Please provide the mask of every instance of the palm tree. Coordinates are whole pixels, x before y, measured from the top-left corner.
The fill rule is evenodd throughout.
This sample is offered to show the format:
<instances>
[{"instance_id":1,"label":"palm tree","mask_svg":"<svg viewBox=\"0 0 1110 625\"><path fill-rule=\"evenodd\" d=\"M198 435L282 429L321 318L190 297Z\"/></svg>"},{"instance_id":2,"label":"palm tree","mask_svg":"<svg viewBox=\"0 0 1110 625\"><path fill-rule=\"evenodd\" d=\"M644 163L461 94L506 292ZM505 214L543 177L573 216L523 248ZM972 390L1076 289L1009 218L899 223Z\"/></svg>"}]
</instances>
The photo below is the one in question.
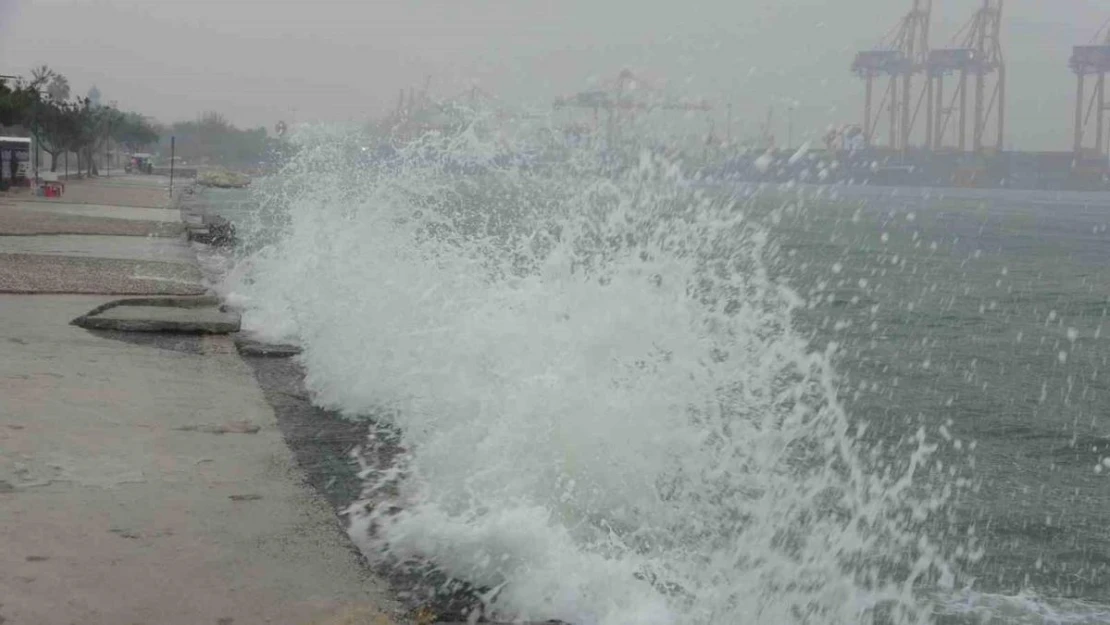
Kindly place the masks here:
<instances>
[{"instance_id":1,"label":"palm tree","mask_svg":"<svg viewBox=\"0 0 1110 625\"><path fill-rule=\"evenodd\" d=\"M32 82L39 85L47 84L52 80L56 73L46 65L44 65L39 67L32 69L31 73L32 77Z\"/></svg>"}]
</instances>

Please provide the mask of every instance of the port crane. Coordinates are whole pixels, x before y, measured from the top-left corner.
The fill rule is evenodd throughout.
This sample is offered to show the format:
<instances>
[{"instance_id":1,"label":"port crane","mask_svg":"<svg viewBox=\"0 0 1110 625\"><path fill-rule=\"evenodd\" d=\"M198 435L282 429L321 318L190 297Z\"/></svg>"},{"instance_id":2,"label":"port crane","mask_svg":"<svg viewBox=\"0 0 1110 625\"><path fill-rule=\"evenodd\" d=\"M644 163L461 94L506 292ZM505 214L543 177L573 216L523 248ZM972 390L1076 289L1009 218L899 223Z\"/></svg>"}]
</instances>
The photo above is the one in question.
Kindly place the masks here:
<instances>
[{"instance_id":1,"label":"port crane","mask_svg":"<svg viewBox=\"0 0 1110 625\"><path fill-rule=\"evenodd\" d=\"M607 130L611 139L615 139L622 123L633 121L637 113L658 110L709 112L712 108L705 100L678 99L666 96L663 90L642 79L629 69L624 69L615 78L605 81L595 89L556 99L554 103L555 109L576 108L591 110L593 114L593 125L596 132L600 127L602 110L606 113Z\"/></svg>"},{"instance_id":2,"label":"port crane","mask_svg":"<svg viewBox=\"0 0 1110 625\"><path fill-rule=\"evenodd\" d=\"M1105 120L1107 108L1106 97L1106 75L1110 68L1110 20L1107 20L1093 38L1091 44L1075 46L1069 65L1077 77L1077 89L1074 128L1074 151L1076 162L1079 163L1089 156L1104 157L1106 153L1105 130ZM1094 116L1094 146L1087 147L1086 136ZM1087 78L1094 76L1094 85L1088 89Z\"/></svg>"},{"instance_id":3,"label":"port crane","mask_svg":"<svg viewBox=\"0 0 1110 625\"><path fill-rule=\"evenodd\" d=\"M936 101L934 108L935 120L932 125L935 134L931 142L932 149L967 152L969 145L973 153L982 153L989 142L995 151L1002 151L1006 125L1006 66L1001 39L1003 0L982 0L982 4L971 19L953 38L951 47L931 51L928 61L928 71ZM949 102L945 103L945 78L950 75L958 75L958 82ZM969 112L970 81L974 79L974 96L973 109ZM945 146L949 133L954 134L956 146ZM992 117L994 128L993 141L988 141ZM993 81L989 101L986 95L988 86Z\"/></svg>"},{"instance_id":4,"label":"port crane","mask_svg":"<svg viewBox=\"0 0 1110 625\"><path fill-rule=\"evenodd\" d=\"M905 151L910 144L918 112L923 100L929 109L925 119L932 120L932 99L926 92L932 82L926 81L919 93L915 93L915 78L925 73L930 50L929 41L932 0L913 0L911 9L875 49L857 52L852 64L851 71L864 80L865 88L863 123L864 138L867 145L874 145L881 116L873 114L876 110L888 112L888 148ZM875 106L875 82L886 79L887 86L877 106ZM916 94L916 109L912 106ZM926 144L931 133L926 132Z\"/></svg>"}]
</instances>

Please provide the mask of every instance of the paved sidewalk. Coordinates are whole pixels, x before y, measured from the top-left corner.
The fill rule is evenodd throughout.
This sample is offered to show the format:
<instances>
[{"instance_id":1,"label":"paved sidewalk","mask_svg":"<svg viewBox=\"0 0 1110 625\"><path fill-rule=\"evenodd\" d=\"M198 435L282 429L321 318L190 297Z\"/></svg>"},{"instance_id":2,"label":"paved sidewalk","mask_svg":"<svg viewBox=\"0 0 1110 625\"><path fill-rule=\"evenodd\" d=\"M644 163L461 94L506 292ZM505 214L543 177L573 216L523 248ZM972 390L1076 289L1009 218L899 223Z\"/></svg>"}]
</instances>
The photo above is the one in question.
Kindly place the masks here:
<instances>
[{"instance_id":1,"label":"paved sidewalk","mask_svg":"<svg viewBox=\"0 0 1110 625\"><path fill-rule=\"evenodd\" d=\"M345 623L389 623L392 607L379 582L365 571L330 509L303 482L267 402L227 336L146 339L86 331L68 322L115 297L99 293L117 293L113 273L80 272L74 261L148 267L153 249L171 259L162 265L194 269L181 261L187 245L182 237L141 245L142 238L98 236L92 239L48 237L32 242L0 236L0 252L18 249L19 254L0 254L0 277L13 258L33 267L19 275L33 287L79 284L85 294L20 295L7 293L0 279L0 621L6 625L213 625ZM158 178L136 177L131 190L122 178L95 192L99 212L110 214L111 188L122 188L125 202L152 196ZM138 293L161 293L165 280L137 277L134 271L125 277Z\"/></svg>"},{"instance_id":2,"label":"paved sidewalk","mask_svg":"<svg viewBox=\"0 0 1110 625\"><path fill-rule=\"evenodd\" d=\"M34 201L0 196L0 235L89 234L128 236L155 236L176 238L184 232L184 225L180 221L177 211L162 209L120 207L116 210L98 205L75 204L67 201Z\"/></svg>"}]
</instances>

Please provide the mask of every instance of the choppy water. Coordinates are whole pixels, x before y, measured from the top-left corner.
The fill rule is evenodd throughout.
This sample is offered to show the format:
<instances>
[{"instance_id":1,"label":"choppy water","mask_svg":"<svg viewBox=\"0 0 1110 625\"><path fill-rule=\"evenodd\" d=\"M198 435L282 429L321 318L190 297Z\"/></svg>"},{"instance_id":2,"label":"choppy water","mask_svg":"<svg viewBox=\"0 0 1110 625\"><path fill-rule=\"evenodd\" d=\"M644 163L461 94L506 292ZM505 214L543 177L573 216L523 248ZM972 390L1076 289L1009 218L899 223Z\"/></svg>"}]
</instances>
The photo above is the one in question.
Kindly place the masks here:
<instances>
[{"instance_id":1,"label":"choppy water","mask_svg":"<svg viewBox=\"0 0 1110 625\"><path fill-rule=\"evenodd\" d=\"M1106 361L1110 352L1103 333L1110 296L1106 230L1110 220L1110 205L1024 204L1012 198L1005 201L900 200L889 196L860 203L813 202L780 224L785 246L794 253L785 270L812 300L824 293L827 302L806 314L809 325L822 328L818 336L843 342L845 351L837 364L851 393L849 411L880 429L908 417L934 424L950 422L951 435L976 444L974 473L981 487L957 506L975 520L984 539L985 559L972 569L981 586L1013 593L1030 588L1050 594L1110 602L1110 529L1106 523L1110 495L1105 458L1110 455Z\"/></svg>"},{"instance_id":2,"label":"choppy water","mask_svg":"<svg viewBox=\"0 0 1110 625\"><path fill-rule=\"evenodd\" d=\"M646 156L629 172L600 174L588 155L541 173L502 168L466 173L417 157L381 169L351 162L335 137L314 146L267 187L282 193L238 206L240 194L219 194L224 213L248 231L250 257L232 274L227 288L248 307L245 319L262 336L300 339L310 387L321 404L399 425L410 453L389 473L368 475L367 496L381 500L381 487L399 488L399 515L360 506L354 534L373 555L430 557L452 574L495 589L490 603L504 615L588 623L1110 622L1110 429L1102 329L1110 299L1105 248L1110 208L991 200L903 199L891 194L841 200L819 191L693 188L668 163ZM477 158L487 155L472 142L435 147Z\"/></svg>"}]
</instances>

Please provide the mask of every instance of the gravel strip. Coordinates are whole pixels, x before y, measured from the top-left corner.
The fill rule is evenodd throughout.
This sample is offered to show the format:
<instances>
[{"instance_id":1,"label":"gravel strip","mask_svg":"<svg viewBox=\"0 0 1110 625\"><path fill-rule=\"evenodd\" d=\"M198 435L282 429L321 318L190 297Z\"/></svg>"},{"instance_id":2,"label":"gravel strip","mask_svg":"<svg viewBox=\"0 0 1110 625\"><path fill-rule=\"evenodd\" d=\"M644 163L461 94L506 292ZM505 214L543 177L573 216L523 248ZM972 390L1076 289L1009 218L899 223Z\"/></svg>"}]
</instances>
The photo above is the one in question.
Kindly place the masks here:
<instances>
[{"instance_id":1,"label":"gravel strip","mask_svg":"<svg viewBox=\"0 0 1110 625\"><path fill-rule=\"evenodd\" d=\"M60 293L126 295L197 295L206 293L199 270L194 266L177 263L170 263L20 254L0 254L0 292L13 293Z\"/></svg>"},{"instance_id":2,"label":"gravel strip","mask_svg":"<svg viewBox=\"0 0 1110 625\"><path fill-rule=\"evenodd\" d=\"M86 217L21 210L0 204L0 235L87 234L170 237L180 236L185 230L184 224L178 223L143 221L119 219Z\"/></svg>"}]
</instances>

